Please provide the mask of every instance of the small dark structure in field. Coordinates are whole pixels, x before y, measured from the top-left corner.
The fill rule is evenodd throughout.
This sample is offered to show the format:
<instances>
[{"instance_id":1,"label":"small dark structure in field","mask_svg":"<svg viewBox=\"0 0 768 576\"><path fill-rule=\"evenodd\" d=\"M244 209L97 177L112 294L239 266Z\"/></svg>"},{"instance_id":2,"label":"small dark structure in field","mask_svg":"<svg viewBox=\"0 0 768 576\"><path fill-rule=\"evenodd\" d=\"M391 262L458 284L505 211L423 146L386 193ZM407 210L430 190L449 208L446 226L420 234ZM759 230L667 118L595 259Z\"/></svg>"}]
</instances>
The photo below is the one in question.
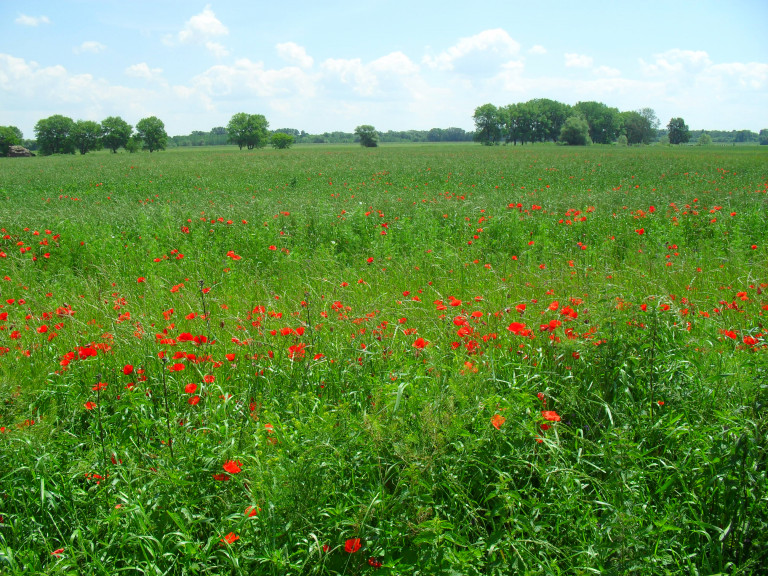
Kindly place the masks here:
<instances>
[{"instance_id":1,"label":"small dark structure in field","mask_svg":"<svg viewBox=\"0 0 768 576\"><path fill-rule=\"evenodd\" d=\"M8 157L30 157L35 155L24 147L16 145L9 146Z\"/></svg>"}]
</instances>

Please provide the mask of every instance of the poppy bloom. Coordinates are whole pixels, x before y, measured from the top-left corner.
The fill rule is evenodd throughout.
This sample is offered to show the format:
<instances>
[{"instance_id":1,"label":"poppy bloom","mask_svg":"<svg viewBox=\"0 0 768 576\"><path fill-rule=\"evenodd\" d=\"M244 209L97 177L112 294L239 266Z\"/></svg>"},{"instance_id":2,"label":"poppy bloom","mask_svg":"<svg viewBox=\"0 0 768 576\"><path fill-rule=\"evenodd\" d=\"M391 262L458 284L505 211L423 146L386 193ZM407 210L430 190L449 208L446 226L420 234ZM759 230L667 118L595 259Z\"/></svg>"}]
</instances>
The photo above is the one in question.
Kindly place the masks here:
<instances>
[{"instance_id":1,"label":"poppy bloom","mask_svg":"<svg viewBox=\"0 0 768 576\"><path fill-rule=\"evenodd\" d=\"M247 517L252 517L256 516L260 508L259 508L255 506L249 506L244 510L244 515Z\"/></svg>"},{"instance_id":2,"label":"poppy bloom","mask_svg":"<svg viewBox=\"0 0 768 576\"><path fill-rule=\"evenodd\" d=\"M428 341L421 337L420 337L416 339L412 346L418 349L423 349L428 345Z\"/></svg>"},{"instance_id":3,"label":"poppy bloom","mask_svg":"<svg viewBox=\"0 0 768 576\"><path fill-rule=\"evenodd\" d=\"M241 472L241 468L242 464L240 461L236 461L228 460L223 466L224 470L232 474L236 474Z\"/></svg>"},{"instance_id":4,"label":"poppy bloom","mask_svg":"<svg viewBox=\"0 0 768 576\"><path fill-rule=\"evenodd\" d=\"M225 537L221 539L221 545L228 545L233 543L240 538L239 536L232 532L228 533Z\"/></svg>"},{"instance_id":5,"label":"poppy bloom","mask_svg":"<svg viewBox=\"0 0 768 576\"><path fill-rule=\"evenodd\" d=\"M542 411L542 416L547 420L556 422L561 421L561 417L554 411Z\"/></svg>"},{"instance_id":6,"label":"poppy bloom","mask_svg":"<svg viewBox=\"0 0 768 576\"><path fill-rule=\"evenodd\" d=\"M189 394L191 394L195 393L198 387L196 383L190 383L185 386L185 392Z\"/></svg>"},{"instance_id":7,"label":"poppy bloom","mask_svg":"<svg viewBox=\"0 0 768 576\"><path fill-rule=\"evenodd\" d=\"M346 540L344 548L347 553L354 553L358 551L361 547L361 542L360 538L356 538L352 539L348 539Z\"/></svg>"},{"instance_id":8,"label":"poppy bloom","mask_svg":"<svg viewBox=\"0 0 768 576\"><path fill-rule=\"evenodd\" d=\"M54 556L59 557L64 552L64 548L60 548L51 552L51 555Z\"/></svg>"},{"instance_id":9,"label":"poppy bloom","mask_svg":"<svg viewBox=\"0 0 768 576\"><path fill-rule=\"evenodd\" d=\"M85 403L84 406L87 410L92 410L97 407L97 404L91 401L89 401Z\"/></svg>"},{"instance_id":10,"label":"poppy bloom","mask_svg":"<svg viewBox=\"0 0 768 576\"><path fill-rule=\"evenodd\" d=\"M504 423L506 419L502 416L500 414L496 414L491 418L491 423L496 429L500 429L501 427Z\"/></svg>"},{"instance_id":11,"label":"poppy bloom","mask_svg":"<svg viewBox=\"0 0 768 576\"><path fill-rule=\"evenodd\" d=\"M188 399L188 404L193 405L193 406L198 404L200 400L200 396L196 395Z\"/></svg>"},{"instance_id":12,"label":"poppy bloom","mask_svg":"<svg viewBox=\"0 0 768 576\"><path fill-rule=\"evenodd\" d=\"M130 364L128 364L124 366L123 371L124 375L130 375L133 371L134 367Z\"/></svg>"}]
</instances>

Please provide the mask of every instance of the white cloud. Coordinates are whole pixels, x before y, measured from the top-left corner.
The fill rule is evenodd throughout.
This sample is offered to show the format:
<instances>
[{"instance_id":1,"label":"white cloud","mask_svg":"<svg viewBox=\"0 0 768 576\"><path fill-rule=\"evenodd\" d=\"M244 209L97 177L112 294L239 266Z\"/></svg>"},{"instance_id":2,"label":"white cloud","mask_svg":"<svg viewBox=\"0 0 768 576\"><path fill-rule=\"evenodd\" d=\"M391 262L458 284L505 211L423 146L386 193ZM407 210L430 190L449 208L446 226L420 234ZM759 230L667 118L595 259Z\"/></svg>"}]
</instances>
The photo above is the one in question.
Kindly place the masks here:
<instances>
[{"instance_id":1,"label":"white cloud","mask_svg":"<svg viewBox=\"0 0 768 576\"><path fill-rule=\"evenodd\" d=\"M606 66L599 66L592 71L596 75L606 77L616 77L621 75L621 72L617 69Z\"/></svg>"},{"instance_id":2,"label":"white cloud","mask_svg":"<svg viewBox=\"0 0 768 576\"><path fill-rule=\"evenodd\" d=\"M222 58L229 55L229 50L221 44L216 42L210 41L205 42L205 46L212 54L218 58Z\"/></svg>"},{"instance_id":3,"label":"white cloud","mask_svg":"<svg viewBox=\"0 0 768 576\"><path fill-rule=\"evenodd\" d=\"M125 69L125 74L132 77L141 78L148 80L153 80L160 79L162 74L162 68L150 68L146 62L142 62L140 63L131 65Z\"/></svg>"},{"instance_id":4,"label":"white cloud","mask_svg":"<svg viewBox=\"0 0 768 576\"><path fill-rule=\"evenodd\" d=\"M19 14L19 16L15 19L15 23L22 25L27 26L35 27L41 24L50 24L50 19L46 16L40 16L36 17L30 16L23 14Z\"/></svg>"},{"instance_id":5,"label":"white cloud","mask_svg":"<svg viewBox=\"0 0 768 576\"><path fill-rule=\"evenodd\" d=\"M542 55L547 53L547 49L540 45L533 45L528 51L528 53L538 55Z\"/></svg>"},{"instance_id":6,"label":"white cloud","mask_svg":"<svg viewBox=\"0 0 768 576\"><path fill-rule=\"evenodd\" d=\"M167 45L172 46L176 44L187 44L203 46L218 58L229 55L229 50L220 43L212 40L219 37L229 35L229 30L215 15L209 4L204 7L202 12L193 16L185 23L184 28L175 35L168 35L162 41Z\"/></svg>"},{"instance_id":7,"label":"white cloud","mask_svg":"<svg viewBox=\"0 0 768 576\"><path fill-rule=\"evenodd\" d=\"M569 67L588 68L592 66L593 62L593 58L586 55L579 54L575 53L564 53L565 61L565 66Z\"/></svg>"},{"instance_id":8,"label":"white cloud","mask_svg":"<svg viewBox=\"0 0 768 576\"><path fill-rule=\"evenodd\" d=\"M385 92L389 93L405 88L406 92L410 92L415 88L414 76L418 74L420 68L402 52L394 52L365 64L361 59L327 59L321 64L321 68L327 78L333 78L351 87L354 92L362 96L368 97Z\"/></svg>"},{"instance_id":9,"label":"white cloud","mask_svg":"<svg viewBox=\"0 0 768 576\"><path fill-rule=\"evenodd\" d=\"M201 74L192 79L191 85L198 91L210 97L234 98L271 97L293 95L304 97L313 97L315 90L314 79L305 72L297 67L288 67L280 69L266 69L261 61L254 62L246 58L237 60L233 65L218 65L210 68Z\"/></svg>"},{"instance_id":10,"label":"white cloud","mask_svg":"<svg viewBox=\"0 0 768 576\"><path fill-rule=\"evenodd\" d=\"M446 71L455 70L469 74L478 73L486 73L490 70L496 70L498 66L516 56L520 49L519 43L512 39L504 29L490 29L470 37L461 38L458 43L434 57L428 55L424 57L423 62L431 68Z\"/></svg>"},{"instance_id":11,"label":"white cloud","mask_svg":"<svg viewBox=\"0 0 768 576\"><path fill-rule=\"evenodd\" d=\"M279 56L289 64L294 64L302 68L311 68L315 60L306 53L305 48L293 42L288 42L284 43L276 44L276 49Z\"/></svg>"},{"instance_id":12,"label":"white cloud","mask_svg":"<svg viewBox=\"0 0 768 576\"><path fill-rule=\"evenodd\" d=\"M91 53L96 54L102 52L106 50L106 46L96 41L85 41L79 46L72 49L75 54L87 53Z\"/></svg>"}]
</instances>

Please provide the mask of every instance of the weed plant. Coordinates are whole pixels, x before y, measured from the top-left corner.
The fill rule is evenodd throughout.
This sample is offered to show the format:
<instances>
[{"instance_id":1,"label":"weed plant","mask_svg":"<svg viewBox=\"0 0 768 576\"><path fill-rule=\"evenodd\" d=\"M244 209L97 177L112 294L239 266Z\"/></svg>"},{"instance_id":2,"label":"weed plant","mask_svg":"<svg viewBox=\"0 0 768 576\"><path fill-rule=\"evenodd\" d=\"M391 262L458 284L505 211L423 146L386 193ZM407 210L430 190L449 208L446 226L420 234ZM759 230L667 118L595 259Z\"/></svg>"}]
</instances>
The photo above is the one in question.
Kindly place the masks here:
<instances>
[{"instance_id":1,"label":"weed plant","mask_svg":"<svg viewBox=\"0 0 768 576\"><path fill-rule=\"evenodd\" d=\"M768 572L768 497L766 490L768 371L768 156L757 148L721 149L422 146L331 147L241 152L233 148L0 160L0 573L7 574L634 574L755 574Z\"/></svg>"}]
</instances>

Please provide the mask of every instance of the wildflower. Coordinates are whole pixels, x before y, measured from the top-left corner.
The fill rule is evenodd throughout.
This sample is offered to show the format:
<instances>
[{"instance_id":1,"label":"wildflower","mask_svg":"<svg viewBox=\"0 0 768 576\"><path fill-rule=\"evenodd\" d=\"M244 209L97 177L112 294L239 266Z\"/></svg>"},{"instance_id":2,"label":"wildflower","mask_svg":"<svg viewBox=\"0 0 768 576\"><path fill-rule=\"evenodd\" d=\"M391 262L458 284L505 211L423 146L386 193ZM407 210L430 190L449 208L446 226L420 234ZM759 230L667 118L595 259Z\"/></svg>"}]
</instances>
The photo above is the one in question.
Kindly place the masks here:
<instances>
[{"instance_id":1,"label":"wildflower","mask_svg":"<svg viewBox=\"0 0 768 576\"><path fill-rule=\"evenodd\" d=\"M491 418L491 423L497 430L501 428L501 427L504 423L506 419L502 416L500 414L496 414Z\"/></svg>"},{"instance_id":2,"label":"wildflower","mask_svg":"<svg viewBox=\"0 0 768 576\"><path fill-rule=\"evenodd\" d=\"M123 367L123 371L124 375L130 375L133 371L134 367L130 364L127 364Z\"/></svg>"},{"instance_id":3,"label":"wildflower","mask_svg":"<svg viewBox=\"0 0 768 576\"><path fill-rule=\"evenodd\" d=\"M257 515L258 511L262 510L261 509L255 506L249 506L244 510L244 515L247 517L253 517Z\"/></svg>"},{"instance_id":4,"label":"wildflower","mask_svg":"<svg viewBox=\"0 0 768 576\"><path fill-rule=\"evenodd\" d=\"M228 545L233 543L240 538L239 536L232 532L228 533L225 537L221 539L221 545Z\"/></svg>"},{"instance_id":5,"label":"wildflower","mask_svg":"<svg viewBox=\"0 0 768 576\"><path fill-rule=\"evenodd\" d=\"M186 393L191 394L195 393L198 387L196 383L190 383L185 386L185 389L184 389Z\"/></svg>"},{"instance_id":6,"label":"wildflower","mask_svg":"<svg viewBox=\"0 0 768 576\"><path fill-rule=\"evenodd\" d=\"M556 422L561 421L561 417L554 411L542 411L542 416L547 420Z\"/></svg>"},{"instance_id":7,"label":"wildflower","mask_svg":"<svg viewBox=\"0 0 768 576\"><path fill-rule=\"evenodd\" d=\"M429 343L428 341L421 337L420 337L416 339L412 346L420 350L425 348Z\"/></svg>"},{"instance_id":8,"label":"wildflower","mask_svg":"<svg viewBox=\"0 0 768 576\"><path fill-rule=\"evenodd\" d=\"M347 553L354 553L358 551L361 547L361 542L360 538L355 538L351 539L346 540L344 548Z\"/></svg>"},{"instance_id":9,"label":"wildflower","mask_svg":"<svg viewBox=\"0 0 768 576\"><path fill-rule=\"evenodd\" d=\"M51 555L52 556L59 557L63 554L64 550L64 548L60 548L56 550L55 550L50 553Z\"/></svg>"},{"instance_id":10,"label":"wildflower","mask_svg":"<svg viewBox=\"0 0 768 576\"><path fill-rule=\"evenodd\" d=\"M97 407L97 404L91 401L89 401L84 404L84 406L85 408L90 411Z\"/></svg>"},{"instance_id":11,"label":"wildflower","mask_svg":"<svg viewBox=\"0 0 768 576\"><path fill-rule=\"evenodd\" d=\"M236 461L228 460L223 466L224 470L232 474L236 474L241 472L241 468L242 464L240 461Z\"/></svg>"}]
</instances>

